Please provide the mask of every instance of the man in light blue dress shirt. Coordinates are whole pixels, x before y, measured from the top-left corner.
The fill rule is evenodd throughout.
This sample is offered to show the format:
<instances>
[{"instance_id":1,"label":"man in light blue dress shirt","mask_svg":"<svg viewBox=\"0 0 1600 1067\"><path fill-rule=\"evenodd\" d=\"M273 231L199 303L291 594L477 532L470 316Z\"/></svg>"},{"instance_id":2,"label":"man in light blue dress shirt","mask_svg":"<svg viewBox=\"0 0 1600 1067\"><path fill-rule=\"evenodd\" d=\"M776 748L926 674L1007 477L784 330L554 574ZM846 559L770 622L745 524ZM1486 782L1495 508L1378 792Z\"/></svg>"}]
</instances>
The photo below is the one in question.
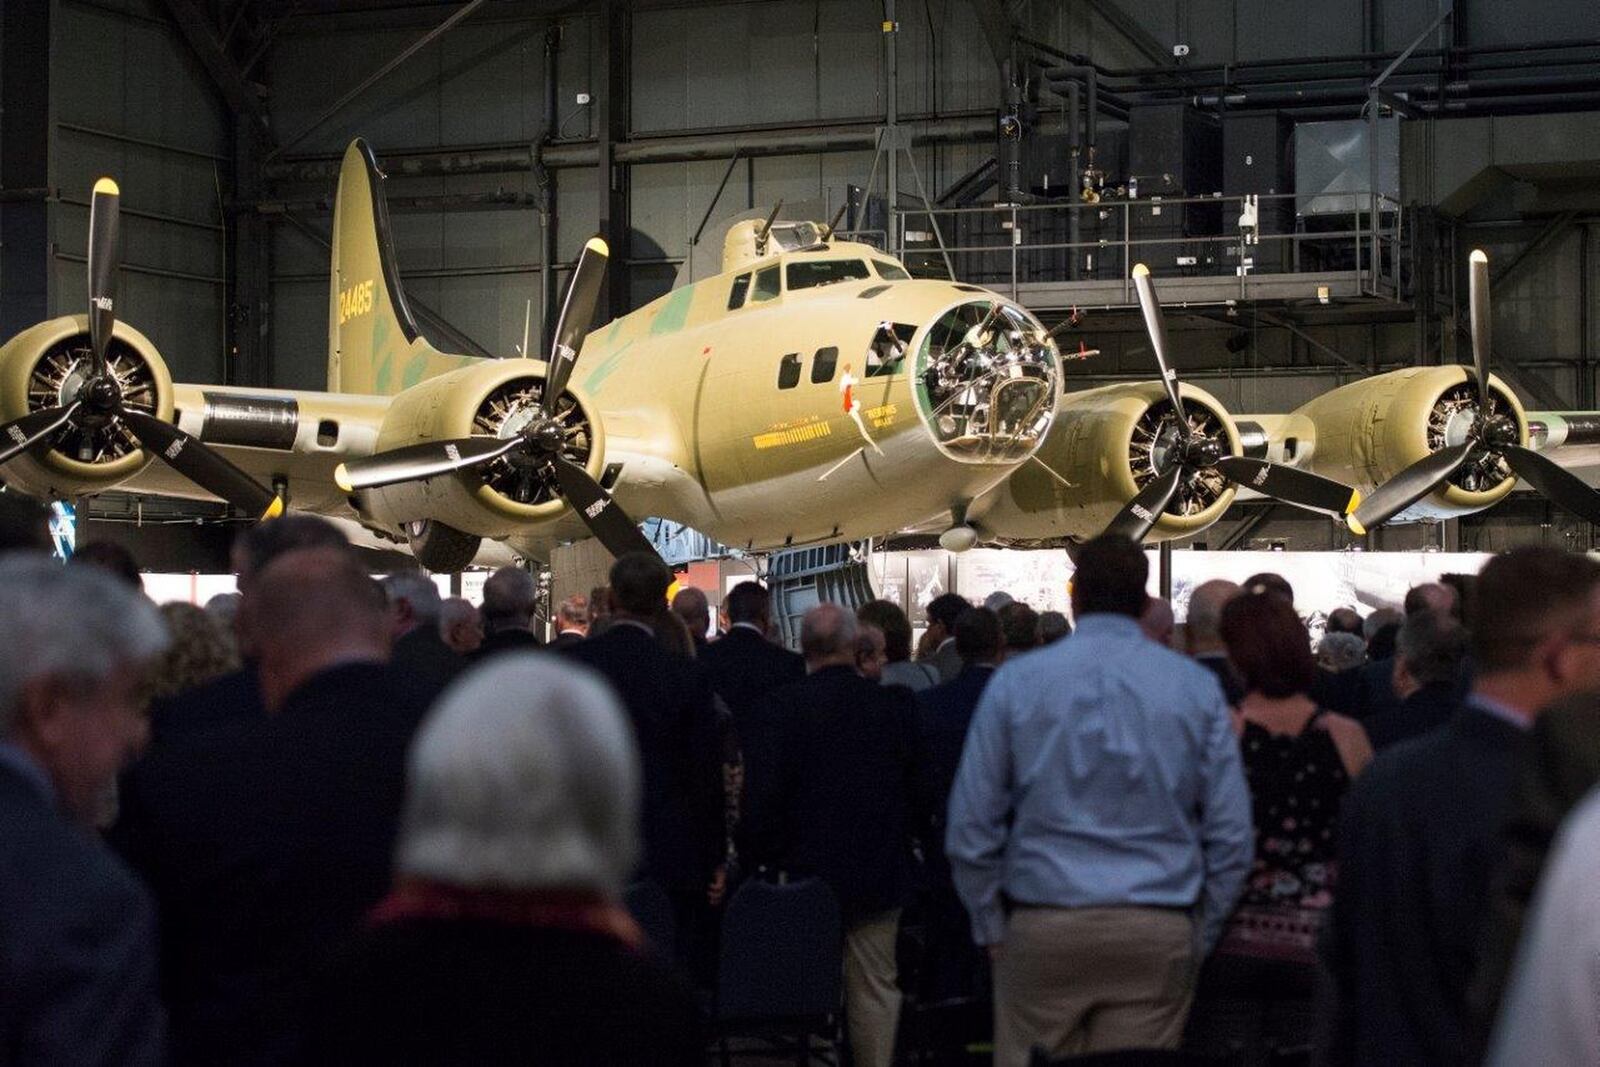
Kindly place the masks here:
<instances>
[{"instance_id":1,"label":"man in light blue dress shirt","mask_svg":"<svg viewBox=\"0 0 1600 1067\"><path fill-rule=\"evenodd\" d=\"M1254 852L1250 800L1227 704L1213 673L1140 634L1148 566L1143 550L1125 538L1107 535L1088 543L1080 555L1072 594L1078 625L1072 638L1008 662L991 680L973 719L951 797L946 846L958 892L971 918L974 937L995 959L996 1067L1022 1067L1035 1046L1057 1056L1122 1048L1175 1048L1181 1039L1197 971L1241 891Z\"/></svg>"}]
</instances>

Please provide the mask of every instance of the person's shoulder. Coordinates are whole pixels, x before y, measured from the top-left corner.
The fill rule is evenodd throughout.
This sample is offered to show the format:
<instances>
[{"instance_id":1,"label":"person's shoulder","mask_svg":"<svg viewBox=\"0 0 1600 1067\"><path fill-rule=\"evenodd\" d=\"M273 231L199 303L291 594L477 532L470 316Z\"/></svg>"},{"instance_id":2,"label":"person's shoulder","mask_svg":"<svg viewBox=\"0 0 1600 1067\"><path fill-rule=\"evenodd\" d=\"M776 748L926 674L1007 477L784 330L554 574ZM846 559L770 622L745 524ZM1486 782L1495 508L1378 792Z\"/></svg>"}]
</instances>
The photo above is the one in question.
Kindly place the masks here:
<instances>
[{"instance_id":1,"label":"person's shoulder","mask_svg":"<svg viewBox=\"0 0 1600 1067\"><path fill-rule=\"evenodd\" d=\"M0 876L0 894L7 898L8 928L23 925L17 909L25 909L37 919L50 916L97 926L149 920L152 906L144 886L119 857L92 835L47 809L18 809L9 805L5 817L0 817L0 851L4 851L4 874Z\"/></svg>"},{"instance_id":2,"label":"person's shoulder","mask_svg":"<svg viewBox=\"0 0 1600 1067\"><path fill-rule=\"evenodd\" d=\"M1365 737L1367 732L1364 726L1353 718L1335 711L1326 711L1316 719L1315 727L1336 738L1346 738Z\"/></svg>"}]
</instances>

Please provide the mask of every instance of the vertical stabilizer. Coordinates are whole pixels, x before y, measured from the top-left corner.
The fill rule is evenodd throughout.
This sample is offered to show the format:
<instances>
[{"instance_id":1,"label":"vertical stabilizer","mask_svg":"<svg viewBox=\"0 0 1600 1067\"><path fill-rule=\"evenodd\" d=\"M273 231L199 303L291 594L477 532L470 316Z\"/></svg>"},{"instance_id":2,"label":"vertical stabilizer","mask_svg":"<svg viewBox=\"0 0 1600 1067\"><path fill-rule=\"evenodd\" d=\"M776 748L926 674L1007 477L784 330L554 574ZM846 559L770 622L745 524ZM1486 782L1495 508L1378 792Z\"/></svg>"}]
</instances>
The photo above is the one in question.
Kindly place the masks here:
<instances>
[{"instance_id":1,"label":"vertical stabilizer","mask_svg":"<svg viewBox=\"0 0 1600 1067\"><path fill-rule=\"evenodd\" d=\"M406 301L398 273L387 209L381 187L382 178L372 151L363 139L352 141L343 158L334 212L328 319L328 385L329 391L387 395L462 364L467 358L441 355L422 337Z\"/></svg>"}]
</instances>

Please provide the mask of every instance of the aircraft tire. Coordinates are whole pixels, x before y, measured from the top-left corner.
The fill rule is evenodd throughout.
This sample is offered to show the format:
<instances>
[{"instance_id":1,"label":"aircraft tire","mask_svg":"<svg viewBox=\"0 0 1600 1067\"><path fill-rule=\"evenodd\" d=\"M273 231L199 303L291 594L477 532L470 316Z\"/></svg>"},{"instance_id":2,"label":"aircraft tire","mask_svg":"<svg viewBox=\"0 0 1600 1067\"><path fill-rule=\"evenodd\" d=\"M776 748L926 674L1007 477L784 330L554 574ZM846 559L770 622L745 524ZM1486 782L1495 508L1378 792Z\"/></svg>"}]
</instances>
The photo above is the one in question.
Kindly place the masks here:
<instances>
[{"instance_id":1,"label":"aircraft tire","mask_svg":"<svg viewBox=\"0 0 1600 1067\"><path fill-rule=\"evenodd\" d=\"M407 523L407 535L412 553L424 568L434 573L455 573L469 565L479 550L482 537L465 533L435 520L428 519Z\"/></svg>"}]
</instances>

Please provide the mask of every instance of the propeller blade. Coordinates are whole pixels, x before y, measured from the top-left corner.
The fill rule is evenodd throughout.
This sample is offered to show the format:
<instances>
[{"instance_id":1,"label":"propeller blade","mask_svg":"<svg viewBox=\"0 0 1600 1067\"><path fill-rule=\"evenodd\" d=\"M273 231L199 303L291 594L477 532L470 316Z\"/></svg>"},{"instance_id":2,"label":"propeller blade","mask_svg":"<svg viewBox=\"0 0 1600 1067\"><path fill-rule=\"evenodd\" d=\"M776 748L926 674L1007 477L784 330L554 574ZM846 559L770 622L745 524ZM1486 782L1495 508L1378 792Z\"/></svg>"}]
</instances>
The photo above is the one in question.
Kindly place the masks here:
<instances>
[{"instance_id":1,"label":"propeller blade","mask_svg":"<svg viewBox=\"0 0 1600 1067\"><path fill-rule=\"evenodd\" d=\"M543 411L554 416L557 402L568 381L584 336L589 331L601 290L609 254L608 245L597 235L587 242L580 256L566 294L553 336L552 350L548 360L549 369L542 400Z\"/></svg>"},{"instance_id":2,"label":"propeller blade","mask_svg":"<svg viewBox=\"0 0 1600 1067\"><path fill-rule=\"evenodd\" d=\"M1489 269L1487 255L1480 249L1471 251L1469 259L1469 289L1470 333L1474 359L1474 369L1482 415L1492 413L1493 399L1489 391L1490 357L1492 341L1490 314Z\"/></svg>"},{"instance_id":3,"label":"propeller blade","mask_svg":"<svg viewBox=\"0 0 1600 1067\"><path fill-rule=\"evenodd\" d=\"M77 401L64 407L54 407L32 412L0 428L0 438L7 442L0 449L0 464L4 464L24 452L34 447L67 424L79 408Z\"/></svg>"},{"instance_id":4,"label":"propeller blade","mask_svg":"<svg viewBox=\"0 0 1600 1067\"><path fill-rule=\"evenodd\" d=\"M335 483L346 493L362 489L425 479L474 467L491 461L512 451L524 443L521 437L500 438L481 436L460 439L432 441L382 452L339 465L334 472Z\"/></svg>"},{"instance_id":5,"label":"propeller blade","mask_svg":"<svg viewBox=\"0 0 1600 1067\"><path fill-rule=\"evenodd\" d=\"M1353 513L1346 517L1347 526L1358 535L1363 535L1405 509L1439 486L1464 462L1475 445L1471 440L1434 452L1404 469L1365 498Z\"/></svg>"},{"instance_id":6,"label":"propeller blade","mask_svg":"<svg viewBox=\"0 0 1600 1067\"><path fill-rule=\"evenodd\" d=\"M1277 500L1318 511L1329 512L1342 516L1353 512L1361 502L1361 494L1343 483L1302 470L1247 457L1224 456L1214 464L1217 469L1236 484L1253 489Z\"/></svg>"},{"instance_id":7,"label":"propeller blade","mask_svg":"<svg viewBox=\"0 0 1600 1067\"><path fill-rule=\"evenodd\" d=\"M1148 267L1141 263L1134 266L1132 274L1146 327L1160 371L1161 379L1174 413L1180 438L1188 440L1190 431L1179 396L1176 373L1168 359L1166 333L1162 311L1153 289L1153 284Z\"/></svg>"},{"instance_id":8,"label":"propeller blade","mask_svg":"<svg viewBox=\"0 0 1600 1067\"><path fill-rule=\"evenodd\" d=\"M655 552L655 548L609 494L581 467L559 456L552 456L549 461L563 496L604 547L615 557L631 552Z\"/></svg>"},{"instance_id":9,"label":"propeller blade","mask_svg":"<svg viewBox=\"0 0 1600 1067\"><path fill-rule=\"evenodd\" d=\"M1184 473L1181 466L1175 463L1166 472L1151 480L1118 514L1107 527L1103 533L1121 535L1139 543L1154 526L1176 492Z\"/></svg>"},{"instance_id":10,"label":"propeller blade","mask_svg":"<svg viewBox=\"0 0 1600 1067\"><path fill-rule=\"evenodd\" d=\"M1555 504L1591 523L1600 523L1600 494L1568 470L1549 458L1523 446L1510 446L1501 451L1515 473Z\"/></svg>"},{"instance_id":11,"label":"propeller blade","mask_svg":"<svg viewBox=\"0 0 1600 1067\"><path fill-rule=\"evenodd\" d=\"M279 497L213 449L174 425L136 410L125 409L118 414L139 442L170 466L200 487L260 519L273 518L282 513L283 505Z\"/></svg>"},{"instance_id":12,"label":"propeller blade","mask_svg":"<svg viewBox=\"0 0 1600 1067\"><path fill-rule=\"evenodd\" d=\"M89 311L88 317L93 357L93 373L96 378L104 373L108 346L114 330L120 195L116 182L107 176L98 180L93 189L90 212L89 241L87 256Z\"/></svg>"}]
</instances>

